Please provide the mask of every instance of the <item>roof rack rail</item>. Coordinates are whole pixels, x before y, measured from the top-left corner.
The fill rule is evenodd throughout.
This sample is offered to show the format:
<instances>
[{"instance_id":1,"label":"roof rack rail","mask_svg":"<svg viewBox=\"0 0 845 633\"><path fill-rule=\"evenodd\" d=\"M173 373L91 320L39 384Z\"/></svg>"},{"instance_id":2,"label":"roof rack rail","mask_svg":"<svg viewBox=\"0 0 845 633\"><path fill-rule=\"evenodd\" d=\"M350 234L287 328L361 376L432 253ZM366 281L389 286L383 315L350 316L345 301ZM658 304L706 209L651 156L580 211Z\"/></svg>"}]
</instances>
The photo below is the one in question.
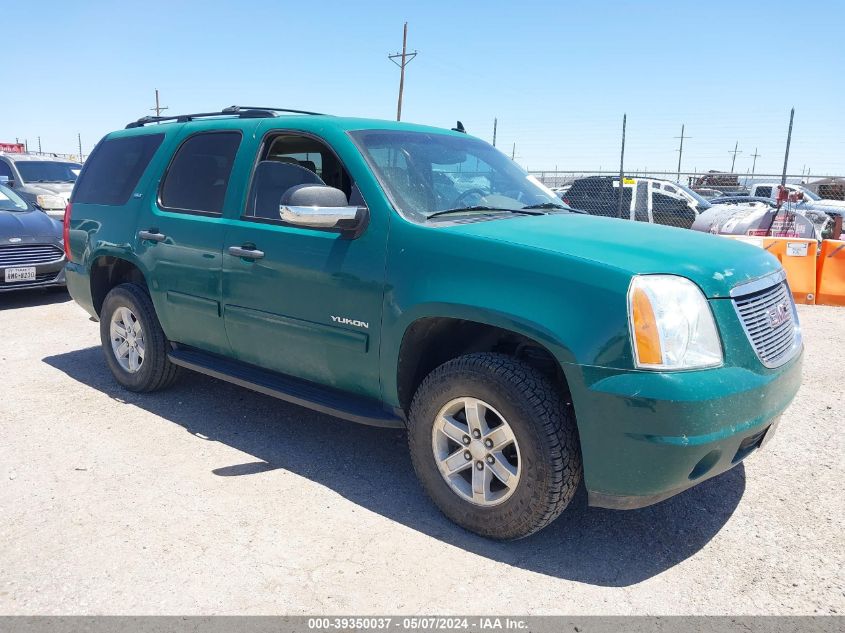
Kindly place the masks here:
<instances>
[{"instance_id":1,"label":"roof rack rail","mask_svg":"<svg viewBox=\"0 0 845 633\"><path fill-rule=\"evenodd\" d=\"M311 115L324 115L324 113L294 109L270 107L242 106L233 105L223 109L223 112L230 113L236 113L244 111L258 111L281 112Z\"/></svg>"},{"instance_id":2,"label":"roof rack rail","mask_svg":"<svg viewBox=\"0 0 845 633\"><path fill-rule=\"evenodd\" d=\"M166 116L145 116L126 125L126 129L138 128L149 124L167 121L187 122L199 118L236 115L240 118L268 118L276 116L276 112L284 112L311 115L319 115L319 113L301 110L277 108L265 108L245 106L235 106L224 107L221 111L215 112L198 113Z\"/></svg>"}]
</instances>

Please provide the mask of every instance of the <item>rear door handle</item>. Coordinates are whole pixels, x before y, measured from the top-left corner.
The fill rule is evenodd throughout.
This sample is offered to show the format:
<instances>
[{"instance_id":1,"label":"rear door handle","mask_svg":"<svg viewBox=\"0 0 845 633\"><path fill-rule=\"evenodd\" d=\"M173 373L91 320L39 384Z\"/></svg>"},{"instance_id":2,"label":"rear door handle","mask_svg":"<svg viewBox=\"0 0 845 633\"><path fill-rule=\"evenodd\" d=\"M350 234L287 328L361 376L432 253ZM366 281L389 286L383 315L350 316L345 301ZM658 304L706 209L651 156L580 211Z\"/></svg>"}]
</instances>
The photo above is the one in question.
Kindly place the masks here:
<instances>
[{"instance_id":1,"label":"rear door handle","mask_svg":"<svg viewBox=\"0 0 845 633\"><path fill-rule=\"evenodd\" d=\"M256 260L264 257L264 252L253 248L247 248L240 246L230 246L228 249L228 253L233 256L248 259Z\"/></svg>"},{"instance_id":2,"label":"rear door handle","mask_svg":"<svg viewBox=\"0 0 845 633\"><path fill-rule=\"evenodd\" d=\"M138 237L143 240L158 242L162 242L166 240L167 236L161 233L156 229L151 229L149 230L142 230L138 232Z\"/></svg>"}]
</instances>

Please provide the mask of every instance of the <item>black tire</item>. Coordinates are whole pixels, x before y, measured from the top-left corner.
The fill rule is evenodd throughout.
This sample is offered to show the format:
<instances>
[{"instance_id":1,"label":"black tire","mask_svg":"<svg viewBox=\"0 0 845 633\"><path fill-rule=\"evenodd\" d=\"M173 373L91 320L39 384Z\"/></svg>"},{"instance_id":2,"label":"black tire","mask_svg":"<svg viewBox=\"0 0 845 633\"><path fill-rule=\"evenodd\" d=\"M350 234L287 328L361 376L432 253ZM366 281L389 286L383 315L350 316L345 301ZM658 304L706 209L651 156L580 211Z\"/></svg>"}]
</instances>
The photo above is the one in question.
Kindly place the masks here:
<instances>
[{"instance_id":1,"label":"black tire","mask_svg":"<svg viewBox=\"0 0 845 633\"><path fill-rule=\"evenodd\" d=\"M100 312L100 332L102 346L107 363L116 380L128 390L138 392L151 392L169 387L177 377L179 368L170 362L167 356L170 346L161 327L151 300L145 289L137 284L125 283L115 287L107 294ZM112 316L119 307L126 307L134 314L141 326L144 336L144 357L139 369L134 373L123 368L118 361L112 348L110 330Z\"/></svg>"},{"instance_id":2,"label":"black tire","mask_svg":"<svg viewBox=\"0 0 845 633\"><path fill-rule=\"evenodd\" d=\"M414 396L409 417L409 445L415 471L428 495L445 515L460 526L486 537L503 540L523 538L545 527L561 514L575 495L582 475L581 456L574 412L548 380L536 369L509 356L493 353L476 353L457 358L440 366L427 376ZM432 446L432 431L437 414L448 402L461 397L477 398L489 404L505 418L519 445L521 468L520 478L513 493L497 506L477 506L455 493L438 470Z\"/></svg>"}]
</instances>

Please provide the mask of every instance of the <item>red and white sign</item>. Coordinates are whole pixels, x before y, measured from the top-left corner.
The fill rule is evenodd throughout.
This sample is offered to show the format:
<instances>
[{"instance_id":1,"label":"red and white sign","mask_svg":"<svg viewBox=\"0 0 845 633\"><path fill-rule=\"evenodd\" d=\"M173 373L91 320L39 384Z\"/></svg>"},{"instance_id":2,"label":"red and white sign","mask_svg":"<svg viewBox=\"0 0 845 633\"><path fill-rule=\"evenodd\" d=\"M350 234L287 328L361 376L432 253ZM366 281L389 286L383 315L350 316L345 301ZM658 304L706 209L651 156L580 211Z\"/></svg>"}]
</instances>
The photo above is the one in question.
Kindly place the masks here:
<instances>
[{"instance_id":1,"label":"red and white sign","mask_svg":"<svg viewBox=\"0 0 845 633\"><path fill-rule=\"evenodd\" d=\"M18 143L4 143L0 142L0 151L10 153L25 153L25 148L24 144Z\"/></svg>"}]
</instances>

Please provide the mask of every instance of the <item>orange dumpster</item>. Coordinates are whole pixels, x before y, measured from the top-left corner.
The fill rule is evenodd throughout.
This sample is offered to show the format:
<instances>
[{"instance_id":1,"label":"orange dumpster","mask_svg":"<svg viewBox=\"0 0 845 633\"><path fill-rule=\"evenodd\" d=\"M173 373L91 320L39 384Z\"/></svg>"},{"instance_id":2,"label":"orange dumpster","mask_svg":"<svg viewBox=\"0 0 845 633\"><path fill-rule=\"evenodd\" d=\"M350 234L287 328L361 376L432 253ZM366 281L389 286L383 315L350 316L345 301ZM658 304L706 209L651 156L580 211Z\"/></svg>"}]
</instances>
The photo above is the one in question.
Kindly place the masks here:
<instances>
[{"instance_id":1,"label":"orange dumpster","mask_svg":"<svg viewBox=\"0 0 845 633\"><path fill-rule=\"evenodd\" d=\"M786 272L789 285L796 303L815 304L816 288L816 275L818 243L816 239L791 237L765 237L738 235L722 235L730 238L757 246L766 250L778 259Z\"/></svg>"},{"instance_id":2,"label":"orange dumpster","mask_svg":"<svg viewBox=\"0 0 845 633\"><path fill-rule=\"evenodd\" d=\"M845 240L823 240L818 262L816 303L824 305L845 306Z\"/></svg>"}]
</instances>

